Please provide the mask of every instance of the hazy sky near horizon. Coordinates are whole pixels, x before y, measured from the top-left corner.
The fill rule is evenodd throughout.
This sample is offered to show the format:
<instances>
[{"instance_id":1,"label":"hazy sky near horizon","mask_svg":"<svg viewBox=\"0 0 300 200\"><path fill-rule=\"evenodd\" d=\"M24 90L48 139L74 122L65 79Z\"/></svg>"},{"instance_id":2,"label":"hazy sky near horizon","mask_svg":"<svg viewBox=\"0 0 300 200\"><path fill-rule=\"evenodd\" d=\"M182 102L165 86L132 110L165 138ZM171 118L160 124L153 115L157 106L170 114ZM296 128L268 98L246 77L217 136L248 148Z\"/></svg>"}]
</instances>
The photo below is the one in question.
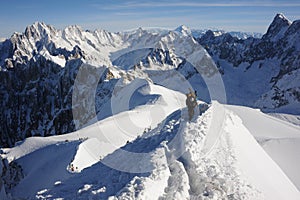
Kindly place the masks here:
<instances>
[{"instance_id":1,"label":"hazy sky near horizon","mask_svg":"<svg viewBox=\"0 0 300 200\"><path fill-rule=\"evenodd\" d=\"M251 1L247 0L206 0L202 1L192 0L154 0L150 1L142 0L74 0L53 0L49 1L39 0L8 0L1 0L0 5L1 9L0 14L0 37L8 37L14 32L23 32L26 26L38 21L44 22L52 25L57 28L61 29L67 26L76 24L80 26L84 29L105 29L111 31L119 31L142 27L154 27L175 28L183 24L193 29L203 29L216 28L228 31L238 31L259 32L264 33L274 17L278 13L282 13L292 21L300 18L300 4L299 0L289 0L285 1L275 0L257 0Z\"/></svg>"}]
</instances>

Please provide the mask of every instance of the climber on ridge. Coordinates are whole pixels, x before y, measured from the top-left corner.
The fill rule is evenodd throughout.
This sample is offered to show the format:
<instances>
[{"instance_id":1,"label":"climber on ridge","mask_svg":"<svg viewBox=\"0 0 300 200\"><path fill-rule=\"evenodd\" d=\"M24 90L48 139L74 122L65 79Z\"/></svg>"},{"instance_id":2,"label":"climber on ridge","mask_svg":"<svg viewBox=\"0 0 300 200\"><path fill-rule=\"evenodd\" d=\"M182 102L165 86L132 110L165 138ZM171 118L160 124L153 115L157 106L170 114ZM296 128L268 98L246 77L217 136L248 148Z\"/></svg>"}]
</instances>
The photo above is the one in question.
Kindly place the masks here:
<instances>
[{"instance_id":1,"label":"climber on ridge","mask_svg":"<svg viewBox=\"0 0 300 200\"><path fill-rule=\"evenodd\" d=\"M189 121L191 121L191 120L194 115L194 109L197 105L197 102L196 97L197 99L195 92L193 92L189 87L190 92L187 94L185 95L187 96L186 103L188 109L189 117Z\"/></svg>"}]
</instances>

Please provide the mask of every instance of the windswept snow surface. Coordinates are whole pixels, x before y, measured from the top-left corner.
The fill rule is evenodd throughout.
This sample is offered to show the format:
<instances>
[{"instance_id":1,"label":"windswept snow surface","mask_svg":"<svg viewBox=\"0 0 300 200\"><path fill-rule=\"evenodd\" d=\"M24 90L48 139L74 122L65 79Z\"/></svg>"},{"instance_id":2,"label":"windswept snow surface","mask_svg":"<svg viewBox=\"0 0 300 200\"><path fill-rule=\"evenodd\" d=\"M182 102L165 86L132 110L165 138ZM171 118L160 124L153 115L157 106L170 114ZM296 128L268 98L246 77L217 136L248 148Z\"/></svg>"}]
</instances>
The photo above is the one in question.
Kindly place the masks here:
<instances>
[{"instance_id":1,"label":"windswept snow surface","mask_svg":"<svg viewBox=\"0 0 300 200\"><path fill-rule=\"evenodd\" d=\"M265 150L271 157L281 168L297 187L300 191L300 176L299 172L300 164L300 127L298 126L279 119L263 113L257 109L250 108L239 106L225 106L229 109L235 113L241 118L244 125L262 146Z\"/></svg>"},{"instance_id":2,"label":"windswept snow surface","mask_svg":"<svg viewBox=\"0 0 300 200\"><path fill-rule=\"evenodd\" d=\"M153 105L141 106L129 111L123 112L76 132L67 135L44 138L30 138L12 149L5 149L6 157L14 159L23 166L25 177L11 192L13 197L20 197L34 199L159 199L246 199L252 200L267 199L273 200L286 199L299 199L300 195L298 190L278 166L262 148L243 124L241 119L228 108L214 101L205 112L201 111L191 122L187 121L187 109L176 110L179 106L176 98L169 98L165 102L155 101L156 106L161 105L161 109L150 110ZM145 114L150 111L152 115L151 130L142 131L142 128L132 127L128 130L120 130L120 122L126 119L137 120L141 124L148 124L150 115ZM153 93L160 93L163 100L168 94L177 96L176 92L165 90L158 86L151 86ZM79 168L72 171L68 166L72 163ZM222 124L215 127L214 120ZM169 112L159 112L162 108ZM184 97L178 100L185 101ZM143 132L141 136L135 137ZM202 104L198 107L202 108Z\"/></svg>"},{"instance_id":3,"label":"windswept snow surface","mask_svg":"<svg viewBox=\"0 0 300 200\"><path fill-rule=\"evenodd\" d=\"M228 105L225 107L236 113L243 121L243 123L249 130L253 135L253 136L259 140L263 140L265 139L267 140L271 138L277 139L286 138L300 138L300 129L299 127L292 124L276 118L263 113L258 109L256 109L240 106L234 106Z\"/></svg>"},{"instance_id":4,"label":"windswept snow surface","mask_svg":"<svg viewBox=\"0 0 300 200\"><path fill-rule=\"evenodd\" d=\"M275 117L284 121L286 121L293 124L299 126L300 128L300 115L285 114L283 113L267 113L273 117Z\"/></svg>"},{"instance_id":5,"label":"windswept snow surface","mask_svg":"<svg viewBox=\"0 0 300 200\"><path fill-rule=\"evenodd\" d=\"M150 95L155 95L159 97L156 101L143 106L139 106L132 110L126 112L122 112L83 129L77 131L66 135L56 136L44 138L40 137L35 137L29 138L22 142L12 149L4 149L5 156L9 161L14 160L21 164L24 169L25 177L13 191L14 195L18 197L33 197L36 192L42 189L52 186L55 182L67 180L74 173L78 173L83 169L92 165L122 146L128 141L132 141L146 129L151 127L155 127L171 113L185 105L185 95L156 85L149 84L151 85L146 85L147 90L140 93L139 99L147 98ZM69 165L74 164L75 171L70 171ZM35 161L36 159L40 161L37 164ZM63 148L60 151L58 147ZM33 184L28 183L33 182Z\"/></svg>"}]
</instances>

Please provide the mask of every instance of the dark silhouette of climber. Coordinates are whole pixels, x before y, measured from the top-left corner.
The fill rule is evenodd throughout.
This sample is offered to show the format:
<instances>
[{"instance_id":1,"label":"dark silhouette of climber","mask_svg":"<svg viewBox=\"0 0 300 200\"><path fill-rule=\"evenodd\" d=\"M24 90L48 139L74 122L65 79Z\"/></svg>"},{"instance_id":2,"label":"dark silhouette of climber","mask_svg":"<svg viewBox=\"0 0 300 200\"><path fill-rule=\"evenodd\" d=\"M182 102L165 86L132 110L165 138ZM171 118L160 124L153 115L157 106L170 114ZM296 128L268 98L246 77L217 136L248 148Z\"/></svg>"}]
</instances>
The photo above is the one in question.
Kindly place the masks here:
<instances>
[{"instance_id":1,"label":"dark silhouette of climber","mask_svg":"<svg viewBox=\"0 0 300 200\"><path fill-rule=\"evenodd\" d=\"M194 109L197 105L197 102L196 97L197 99L195 92L194 92L190 89L189 88L190 91L187 95L186 93L187 99L186 98L186 103L188 110L189 116L189 120L190 122L193 117L194 115Z\"/></svg>"}]
</instances>

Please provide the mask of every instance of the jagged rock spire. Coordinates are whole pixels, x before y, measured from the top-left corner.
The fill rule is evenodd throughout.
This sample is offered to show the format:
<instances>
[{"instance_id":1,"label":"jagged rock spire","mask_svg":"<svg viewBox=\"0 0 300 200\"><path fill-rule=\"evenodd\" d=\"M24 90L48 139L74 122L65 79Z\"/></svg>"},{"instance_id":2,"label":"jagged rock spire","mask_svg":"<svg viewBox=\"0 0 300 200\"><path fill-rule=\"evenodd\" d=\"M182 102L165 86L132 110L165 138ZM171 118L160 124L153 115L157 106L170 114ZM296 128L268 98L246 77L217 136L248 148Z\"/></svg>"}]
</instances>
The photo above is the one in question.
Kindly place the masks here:
<instances>
[{"instance_id":1,"label":"jagged rock spire","mask_svg":"<svg viewBox=\"0 0 300 200\"><path fill-rule=\"evenodd\" d=\"M275 16L267 31L267 32L263 37L263 39L278 39L283 36L284 33L288 28L291 24L291 23L284 15L280 13Z\"/></svg>"}]
</instances>

